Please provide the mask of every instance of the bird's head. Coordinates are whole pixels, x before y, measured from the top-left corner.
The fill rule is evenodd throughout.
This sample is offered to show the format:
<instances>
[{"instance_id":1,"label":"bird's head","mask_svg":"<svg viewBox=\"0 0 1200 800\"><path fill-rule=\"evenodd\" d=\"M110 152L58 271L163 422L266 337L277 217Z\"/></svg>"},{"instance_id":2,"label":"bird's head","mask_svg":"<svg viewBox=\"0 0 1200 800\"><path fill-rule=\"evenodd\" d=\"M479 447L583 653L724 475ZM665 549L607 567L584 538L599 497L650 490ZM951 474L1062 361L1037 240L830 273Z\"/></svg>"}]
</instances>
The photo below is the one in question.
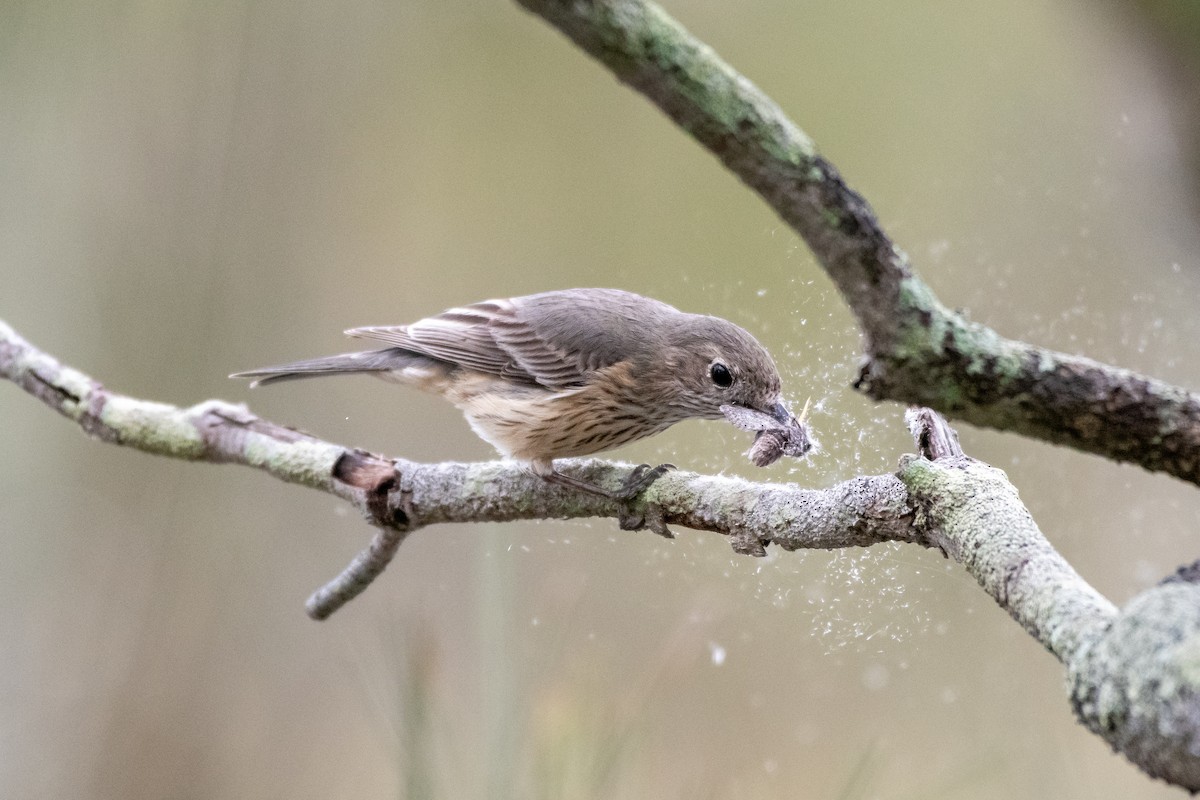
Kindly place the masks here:
<instances>
[{"instance_id":1,"label":"bird's head","mask_svg":"<svg viewBox=\"0 0 1200 800\"><path fill-rule=\"evenodd\" d=\"M775 363L762 345L750 334L738 326L721 318L688 314L669 334L668 350L672 356L662 365L677 389L671 403L687 417L714 419L723 417L721 406L740 406L768 414L785 424L791 419L791 414L782 402L780 377Z\"/></svg>"}]
</instances>

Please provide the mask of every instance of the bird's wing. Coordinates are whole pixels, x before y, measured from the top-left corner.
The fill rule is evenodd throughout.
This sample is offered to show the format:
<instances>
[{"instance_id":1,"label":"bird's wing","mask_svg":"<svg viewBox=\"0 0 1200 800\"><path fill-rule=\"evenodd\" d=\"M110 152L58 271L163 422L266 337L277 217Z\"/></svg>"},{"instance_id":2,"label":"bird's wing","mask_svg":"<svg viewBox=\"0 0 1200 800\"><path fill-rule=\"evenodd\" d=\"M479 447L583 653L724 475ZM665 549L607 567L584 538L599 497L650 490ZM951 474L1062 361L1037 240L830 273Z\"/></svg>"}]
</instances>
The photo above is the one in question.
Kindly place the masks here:
<instances>
[{"instance_id":1,"label":"bird's wing","mask_svg":"<svg viewBox=\"0 0 1200 800\"><path fill-rule=\"evenodd\" d=\"M438 315L404 326L361 327L346 331L346 335L380 341L437 359L487 373L502 374L513 358L497 343L492 330L492 322L512 314L509 301L493 300L459 308L452 308Z\"/></svg>"},{"instance_id":2,"label":"bird's wing","mask_svg":"<svg viewBox=\"0 0 1200 800\"><path fill-rule=\"evenodd\" d=\"M357 328L346 332L351 336L373 339L475 370L555 389L565 389L582 385L588 374L628 358L641 338L636 329L624 323L631 313L637 319L647 314L679 313L667 305L624 292L602 289L576 289L508 299L491 300L449 310L406 326Z\"/></svg>"},{"instance_id":3,"label":"bird's wing","mask_svg":"<svg viewBox=\"0 0 1200 800\"><path fill-rule=\"evenodd\" d=\"M644 363L661 353L661 338L667 319L680 316L680 311L659 301L616 289L582 288L543 293L513 299L517 324L502 324L495 327L496 339L512 353L521 369L536 376L539 383L558 387L579 385L588 374L622 362Z\"/></svg>"},{"instance_id":4,"label":"bird's wing","mask_svg":"<svg viewBox=\"0 0 1200 800\"><path fill-rule=\"evenodd\" d=\"M357 328L346 332L350 336L373 339L471 369L553 389L569 388L583 383L586 369L580 362L539 335L536 325L521 316L517 302L506 300L491 300L449 310L406 326Z\"/></svg>"}]
</instances>

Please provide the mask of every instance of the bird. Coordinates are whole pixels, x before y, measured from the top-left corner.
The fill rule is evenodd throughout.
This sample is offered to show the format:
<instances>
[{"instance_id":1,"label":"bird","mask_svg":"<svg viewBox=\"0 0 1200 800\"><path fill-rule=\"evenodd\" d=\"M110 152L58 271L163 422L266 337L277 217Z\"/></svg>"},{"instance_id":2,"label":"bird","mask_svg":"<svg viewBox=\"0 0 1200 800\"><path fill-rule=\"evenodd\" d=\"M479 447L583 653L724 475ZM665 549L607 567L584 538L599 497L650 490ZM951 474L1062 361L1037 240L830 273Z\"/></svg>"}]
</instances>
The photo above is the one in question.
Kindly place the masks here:
<instances>
[{"instance_id":1,"label":"bird","mask_svg":"<svg viewBox=\"0 0 1200 800\"><path fill-rule=\"evenodd\" d=\"M623 290L607 288L575 288L480 302L450 309L407 325L352 328L346 335L380 343L384 347L305 360L232 374L231 378L253 378L252 387L305 378L362 373L439 395L461 410L473 431L503 456L520 461L548 482L615 500L631 501L674 465L638 465L618 489L609 489L559 471L556 460L600 453L656 434L687 419L719 419L732 408L765 414L783 425L796 422L781 398L781 375L767 350L746 330L720 317L684 312L663 302Z\"/></svg>"}]
</instances>

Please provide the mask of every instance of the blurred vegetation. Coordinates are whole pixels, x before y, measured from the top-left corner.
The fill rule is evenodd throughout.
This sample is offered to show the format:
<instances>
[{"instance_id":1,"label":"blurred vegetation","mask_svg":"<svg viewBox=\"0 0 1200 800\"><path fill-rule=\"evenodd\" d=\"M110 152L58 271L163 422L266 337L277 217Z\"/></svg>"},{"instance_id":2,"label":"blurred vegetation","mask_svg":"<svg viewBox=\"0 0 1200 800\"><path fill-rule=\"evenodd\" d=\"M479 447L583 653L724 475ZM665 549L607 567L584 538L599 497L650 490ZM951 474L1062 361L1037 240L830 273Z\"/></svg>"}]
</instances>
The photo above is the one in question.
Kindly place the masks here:
<instances>
[{"instance_id":1,"label":"blurred vegetation","mask_svg":"<svg viewBox=\"0 0 1200 800\"><path fill-rule=\"evenodd\" d=\"M1147 50L1155 60L1172 97L1171 110L1172 118L1192 172L1194 203L1200 214L1200 4L1186 0L1138 0L1130 4L1114 3L1114 12L1128 15L1132 25L1141 26L1148 40Z\"/></svg>"},{"instance_id":2,"label":"blurred vegetation","mask_svg":"<svg viewBox=\"0 0 1200 800\"><path fill-rule=\"evenodd\" d=\"M684 531L676 542L618 532L610 522L442 527L414 535L379 582L327 624L308 622L301 602L369 539L369 529L334 502L243 470L164 462L92 442L9 386L0 389L0 796L11 797L809 797L1108 798L1176 796L1145 779L1072 721L1057 666L953 565L913 547L737 558L720 537ZM0 315L35 343L124 393L184 404L219 395L334 441L423 460L491 458L450 407L366 378L248 391L224 378L234 370L340 350L345 327L405 322L462 302L573 285L615 285L742 323L776 354L792 400L813 396L819 455L759 472L742 457L748 437L722 423L687 423L616 456L815 486L890 469L909 447L899 406L873 406L850 389L860 349L850 316L801 243L706 154L542 23L505 2L68 3L0 6ZM667 9L774 97L868 199L942 299L1007 335L1127 366L1185 386L1200 387L1200 235L1160 47L1123 8L1016 0L985 4L820 2L679 2ZM1160 477L999 433L962 429L966 451L1005 469L1047 534L1082 574L1118 603L1196 555L1197 493Z\"/></svg>"}]
</instances>

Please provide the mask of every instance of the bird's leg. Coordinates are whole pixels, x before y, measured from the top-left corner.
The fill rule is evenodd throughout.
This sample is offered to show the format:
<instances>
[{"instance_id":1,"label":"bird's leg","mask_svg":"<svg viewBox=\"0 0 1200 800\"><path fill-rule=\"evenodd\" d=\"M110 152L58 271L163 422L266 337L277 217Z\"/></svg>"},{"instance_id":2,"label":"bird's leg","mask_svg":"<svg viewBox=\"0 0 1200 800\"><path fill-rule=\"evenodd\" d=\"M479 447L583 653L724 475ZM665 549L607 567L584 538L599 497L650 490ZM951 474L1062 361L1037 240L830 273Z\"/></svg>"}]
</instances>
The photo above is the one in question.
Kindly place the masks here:
<instances>
[{"instance_id":1,"label":"bird's leg","mask_svg":"<svg viewBox=\"0 0 1200 800\"><path fill-rule=\"evenodd\" d=\"M622 509L617 521L623 530L638 530L647 528L666 538L675 538L662 519L661 509L650 503L644 511L634 510L631 502L668 471L676 467L671 464L661 464L652 468L647 464L641 464L635 468L617 490L611 490L581 479L567 475L553 468L538 472L547 482L572 488L621 503Z\"/></svg>"},{"instance_id":2,"label":"bird's leg","mask_svg":"<svg viewBox=\"0 0 1200 800\"><path fill-rule=\"evenodd\" d=\"M539 473L548 482L577 489L598 496L616 501L629 502L647 489L659 478L668 471L675 468L674 464L665 463L652 468L647 464L638 465L617 490L612 490L584 480L570 476L555 469Z\"/></svg>"}]
</instances>

